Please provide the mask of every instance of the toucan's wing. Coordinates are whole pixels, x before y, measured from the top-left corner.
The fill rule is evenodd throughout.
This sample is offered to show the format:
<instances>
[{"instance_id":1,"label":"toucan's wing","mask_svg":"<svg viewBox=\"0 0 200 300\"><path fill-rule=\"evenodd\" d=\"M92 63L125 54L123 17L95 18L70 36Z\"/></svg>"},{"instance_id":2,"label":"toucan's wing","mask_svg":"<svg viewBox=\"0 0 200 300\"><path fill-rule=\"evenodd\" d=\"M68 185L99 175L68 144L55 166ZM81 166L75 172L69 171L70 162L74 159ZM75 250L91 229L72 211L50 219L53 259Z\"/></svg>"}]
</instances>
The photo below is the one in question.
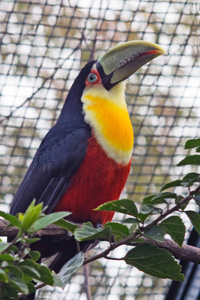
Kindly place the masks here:
<instances>
[{"instance_id":1,"label":"toucan's wing","mask_svg":"<svg viewBox=\"0 0 200 300\"><path fill-rule=\"evenodd\" d=\"M87 140L92 135L88 126L72 129L66 131L59 128L60 124L56 124L49 132L44 139L37 152L15 196L11 208L11 213L14 215L19 212L24 212L33 200L36 199L36 203L44 202L44 207L47 206L46 213L51 213L54 209L57 203L68 187L72 177L76 172L84 159L87 148Z\"/></svg>"},{"instance_id":2,"label":"toucan's wing","mask_svg":"<svg viewBox=\"0 0 200 300\"><path fill-rule=\"evenodd\" d=\"M173 281L165 298L165 300L199 300L200 298L200 265L191 262L185 261L181 261L180 263L182 266L182 272L183 272L185 276L185 280L181 282L179 282ZM200 237L198 233L197 233L195 229L193 229L188 240L188 245L189 245L200 248Z\"/></svg>"},{"instance_id":3,"label":"toucan's wing","mask_svg":"<svg viewBox=\"0 0 200 300\"><path fill-rule=\"evenodd\" d=\"M90 71L94 61L91 61L82 69L73 84L69 92L60 115L57 122L44 138L15 196L11 206L11 213L14 215L19 212L24 212L33 200L36 199L36 203L43 202L44 206L48 206L45 212L50 213L53 211L57 203L68 187L72 177L76 172L84 159L87 149L87 142L91 135L91 129L84 119L83 110L81 99L83 91L85 87L85 81Z\"/></svg>"}]
</instances>

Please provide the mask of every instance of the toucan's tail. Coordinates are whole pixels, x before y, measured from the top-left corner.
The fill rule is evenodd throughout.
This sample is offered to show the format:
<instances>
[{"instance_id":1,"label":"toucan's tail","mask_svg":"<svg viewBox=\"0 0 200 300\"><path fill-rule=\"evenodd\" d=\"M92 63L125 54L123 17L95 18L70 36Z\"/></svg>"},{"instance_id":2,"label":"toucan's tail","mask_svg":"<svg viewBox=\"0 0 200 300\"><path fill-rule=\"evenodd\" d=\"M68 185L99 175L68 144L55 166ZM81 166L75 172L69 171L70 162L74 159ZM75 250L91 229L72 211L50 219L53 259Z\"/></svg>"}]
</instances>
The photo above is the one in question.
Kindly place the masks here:
<instances>
[{"instance_id":1,"label":"toucan's tail","mask_svg":"<svg viewBox=\"0 0 200 300\"><path fill-rule=\"evenodd\" d=\"M97 245L98 245L99 241L97 240L93 240L85 242L82 242L78 243L72 236L70 239L66 239L60 240L60 236L58 241L54 238L50 237L44 237L39 241L31 245L33 246L34 244L34 249L36 249L40 252L42 257L47 257L53 255L55 255L54 256L49 266L50 269L57 273L60 271L60 270L64 265L66 263L80 251L85 252L89 251ZM33 300L35 299L35 295L36 294L33 293L21 298L21 300Z\"/></svg>"},{"instance_id":2,"label":"toucan's tail","mask_svg":"<svg viewBox=\"0 0 200 300\"><path fill-rule=\"evenodd\" d=\"M20 300L34 300L35 298L35 293L32 293L24 297L21 297Z\"/></svg>"}]
</instances>

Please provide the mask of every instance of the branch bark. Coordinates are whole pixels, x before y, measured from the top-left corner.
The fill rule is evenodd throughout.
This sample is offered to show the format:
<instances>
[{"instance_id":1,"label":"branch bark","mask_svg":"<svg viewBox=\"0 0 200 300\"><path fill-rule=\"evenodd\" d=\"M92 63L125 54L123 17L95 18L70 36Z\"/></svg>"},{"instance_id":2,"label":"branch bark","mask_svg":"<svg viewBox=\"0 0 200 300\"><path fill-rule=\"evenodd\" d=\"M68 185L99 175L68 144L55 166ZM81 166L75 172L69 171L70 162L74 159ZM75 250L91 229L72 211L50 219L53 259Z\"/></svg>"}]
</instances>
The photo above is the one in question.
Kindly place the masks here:
<instances>
[{"instance_id":1,"label":"branch bark","mask_svg":"<svg viewBox=\"0 0 200 300\"><path fill-rule=\"evenodd\" d=\"M158 248L163 248L169 251L176 259L180 260L184 260L200 264L200 248L199 248L185 244L183 244L181 248L173 241L168 239L165 239L165 242L160 242L146 238L143 238L145 242L149 243L152 245L160 247Z\"/></svg>"},{"instance_id":2,"label":"branch bark","mask_svg":"<svg viewBox=\"0 0 200 300\"><path fill-rule=\"evenodd\" d=\"M35 234L34 235L35 237L50 236L61 236L61 237L65 236L65 237L70 239L72 235L67 231L59 226L52 224L39 231ZM6 236L12 238L16 236L18 232L19 231L17 227L11 226L13 227L8 227L9 223L9 222L3 219L0 219L0 236Z\"/></svg>"}]
</instances>

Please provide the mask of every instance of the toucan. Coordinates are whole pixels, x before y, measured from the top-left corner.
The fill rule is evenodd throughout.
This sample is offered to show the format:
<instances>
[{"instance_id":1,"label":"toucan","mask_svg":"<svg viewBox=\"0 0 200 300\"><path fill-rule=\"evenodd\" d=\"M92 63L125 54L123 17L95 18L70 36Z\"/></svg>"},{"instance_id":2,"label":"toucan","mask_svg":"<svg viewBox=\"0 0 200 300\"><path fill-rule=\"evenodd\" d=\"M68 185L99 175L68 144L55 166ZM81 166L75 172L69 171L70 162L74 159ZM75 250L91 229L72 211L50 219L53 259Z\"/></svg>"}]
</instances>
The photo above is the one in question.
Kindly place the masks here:
<instances>
[{"instance_id":1,"label":"toucan","mask_svg":"<svg viewBox=\"0 0 200 300\"><path fill-rule=\"evenodd\" d=\"M99 59L88 62L81 70L74 82L69 92L56 124L52 127L42 141L14 197L10 212L14 215L20 212L24 213L34 198L38 204L42 202L45 209L44 214L61 211L68 211L72 213L68 219L75 223L82 223L90 220L94 226L102 225L113 218L114 212L94 211L96 207L108 201L119 199L130 171L133 145L133 131L125 99L125 80L145 64L165 52L160 46L150 42L140 41L130 41L118 45L105 52ZM33 244L36 249L40 251L43 257L58 254L49 267L57 273L65 262L76 254L77 248L74 242L47 237ZM84 251L85 244L80 245Z\"/></svg>"}]
</instances>

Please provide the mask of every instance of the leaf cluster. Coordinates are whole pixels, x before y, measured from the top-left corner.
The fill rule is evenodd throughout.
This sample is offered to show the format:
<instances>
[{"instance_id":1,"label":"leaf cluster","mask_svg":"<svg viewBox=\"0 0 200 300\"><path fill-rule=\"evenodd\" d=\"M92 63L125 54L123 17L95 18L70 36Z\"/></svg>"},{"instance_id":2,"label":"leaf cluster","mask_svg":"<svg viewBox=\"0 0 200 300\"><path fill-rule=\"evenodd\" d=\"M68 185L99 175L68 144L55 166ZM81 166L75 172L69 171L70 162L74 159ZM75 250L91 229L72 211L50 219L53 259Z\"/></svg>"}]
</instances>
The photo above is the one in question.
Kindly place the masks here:
<instances>
[{"instance_id":1,"label":"leaf cluster","mask_svg":"<svg viewBox=\"0 0 200 300\"><path fill-rule=\"evenodd\" d=\"M18 228L18 233L12 241L6 243L0 240L0 299L18 299L20 294L25 294L33 293L37 290L37 285L41 286L41 284L55 285L64 287L66 283L66 274L56 275L47 267L41 264L40 253L37 251L31 251L31 245L41 239L34 237L35 233L40 230L51 224L56 224L69 230L72 230L74 225L62 219L70 214L69 212L59 212L48 215L44 215L42 212L42 204L35 205L35 201L33 201L24 214L21 213L16 216L0 211L0 216L9 222L11 227L14 226ZM65 273L67 272L69 266L66 266ZM70 269L70 276L74 270Z\"/></svg>"}]
</instances>

